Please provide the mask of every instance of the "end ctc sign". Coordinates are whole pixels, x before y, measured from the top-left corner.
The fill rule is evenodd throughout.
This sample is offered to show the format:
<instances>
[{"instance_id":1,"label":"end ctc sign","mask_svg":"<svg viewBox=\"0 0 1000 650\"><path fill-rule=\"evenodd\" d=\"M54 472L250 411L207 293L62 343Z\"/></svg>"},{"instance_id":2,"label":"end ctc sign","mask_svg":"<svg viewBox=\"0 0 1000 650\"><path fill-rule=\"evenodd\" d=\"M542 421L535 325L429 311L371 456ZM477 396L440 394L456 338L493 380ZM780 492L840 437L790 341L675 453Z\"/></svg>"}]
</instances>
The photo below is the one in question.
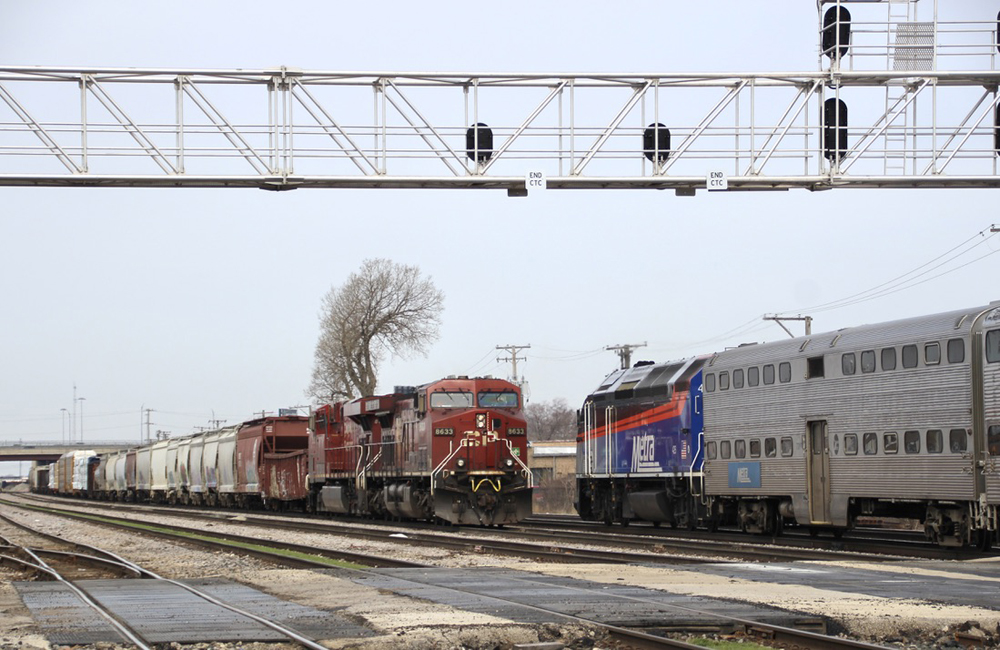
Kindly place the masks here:
<instances>
[{"instance_id":1,"label":"end ctc sign","mask_svg":"<svg viewBox=\"0 0 1000 650\"><path fill-rule=\"evenodd\" d=\"M706 186L708 191L721 191L728 190L728 179L725 172L721 171L708 171L706 178Z\"/></svg>"}]
</instances>

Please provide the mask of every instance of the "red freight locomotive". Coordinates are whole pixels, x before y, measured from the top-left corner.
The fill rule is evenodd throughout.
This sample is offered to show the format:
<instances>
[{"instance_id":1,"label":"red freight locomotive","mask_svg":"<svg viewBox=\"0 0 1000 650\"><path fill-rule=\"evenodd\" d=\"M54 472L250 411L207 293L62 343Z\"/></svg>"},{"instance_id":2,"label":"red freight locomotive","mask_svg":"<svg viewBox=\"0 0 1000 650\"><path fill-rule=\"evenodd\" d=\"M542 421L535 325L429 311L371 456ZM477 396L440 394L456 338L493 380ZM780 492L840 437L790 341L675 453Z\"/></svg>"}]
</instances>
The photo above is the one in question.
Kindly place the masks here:
<instances>
[{"instance_id":1,"label":"red freight locomotive","mask_svg":"<svg viewBox=\"0 0 1000 650\"><path fill-rule=\"evenodd\" d=\"M396 387L394 393L321 406L313 415L308 454L309 510L420 519L439 518L455 524L498 525L520 521L531 513L531 474L526 464L527 442L520 390L515 384L494 378L452 377L417 387Z\"/></svg>"}]
</instances>

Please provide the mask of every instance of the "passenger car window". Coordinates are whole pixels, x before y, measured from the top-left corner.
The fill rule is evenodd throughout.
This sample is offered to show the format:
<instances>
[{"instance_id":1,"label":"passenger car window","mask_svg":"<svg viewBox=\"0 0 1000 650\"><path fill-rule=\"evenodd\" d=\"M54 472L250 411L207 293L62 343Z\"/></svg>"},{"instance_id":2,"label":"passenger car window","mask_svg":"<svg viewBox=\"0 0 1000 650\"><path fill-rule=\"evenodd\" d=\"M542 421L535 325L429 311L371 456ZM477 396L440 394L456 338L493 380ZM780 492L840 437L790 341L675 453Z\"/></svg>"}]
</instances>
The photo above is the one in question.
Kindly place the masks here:
<instances>
[{"instance_id":1,"label":"passenger car window","mask_svg":"<svg viewBox=\"0 0 1000 650\"><path fill-rule=\"evenodd\" d=\"M1000 329L987 331L985 340L986 346L986 355L988 363L993 363L1000 362Z\"/></svg>"},{"instance_id":2,"label":"passenger car window","mask_svg":"<svg viewBox=\"0 0 1000 650\"><path fill-rule=\"evenodd\" d=\"M733 386L734 389L739 389L743 388L744 384L744 373L743 369L735 369L732 376Z\"/></svg>"},{"instance_id":3,"label":"passenger car window","mask_svg":"<svg viewBox=\"0 0 1000 650\"><path fill-rule=\"evenodd\" d=\"M894 348L886 348L881 350L881 363L883 371L891 371L896 369L896 352Z\"/></svg>"},{"instance_id":4,"label":"passenger car window","mask_svg":"<svg viewBox=\"0 0 1000 650\"><path fill-rule=\"evenodd\" d=\"M918 353L916 345L905 345L902 349L902 365L904 369L915 368L918 364Z\"/></svg>"},{"instance_id":5,"label":"passenger car window","mask_svg":"<svg viewBox=\"0 0 1000 650\"><path fill-rule=\"evenodd\" d=\"M706 454L708 460L713 460L717 458L717 446L715 442L709 442L706 446Z\"/></svg>"},{"instance_id":6,"label":"passenger car window","mask_svg":"<svg viewBox=\"0 0 1000 650\"><path fill-rule=\"evenodd\" d=\"M729 389L729 372L719 372L719 389L724 391Z\"/></svg>"},{"instance_id":7,"label":"passenger car window","mask_svg":"<svg viewBox=\"0 0 1000 650\"><path fill-rule=\"evenodd\" d=\"M774 367L771 363L767 365L763 366L763 383L766 385L770 385L774 383L775 379L775 374Z\"/></svg>"},{"instance_id":8,"label":"passenger car window","mask_svg":"<svg viewBox=\"0 0 1000 650\"><path fill-rule=\"evenodd\" d=\"M716 388L716 377L714 373L709 374L705 375L704 383L705 391L708 392L714 392Z\"/></svg>"},{"instance_id":9,"label":"passenger car window","mask_svg":"<svg viewBox=\"0 0 1000 650\"><path fill-rule=\"evenodd\" d=\"M761 455L761 444L759 439L751 439L749 445L750 458L759 458Z\"/></svg>"},{"instance_id":10,"label":"passenger car window","mask_svg":"<svg viewBox=\"0 0 1000 650\"><path fill-rule=\"evenodd\" d=\"M858 451L858 438L857 434L846 434L844 438L844 451L845 455L857 455Z\"/></svg>"},{"instance_id":11,"label":"passenger car window","mask_svg":"<svg viewBox=\"0 0 1000 650\"><path fill-rule=\"evenodd\" d=\"M789 362L783 362L779 364L779 381L782 383L787 383L791 381L791 368Z\"/></svg>"},{"instance_id":12,"label":"passenger car window","mask_svg":"<svg viewBox=\"0 0 1000 650\"><path fill-rule=\"evenodd\" d=\"M928 365L935 365L940 363L940 345L936 342L925 344L924 350L925 356L925 363Z\"/></svg>"},{"instance_id":13,"label":"passenger car window","mask_svg":"<svg viewBox=\"0 0 1000 650\"><path fill-rule=\"evenodd\" d=\"M746 441L741 439L734 441L734 447L735 457L741 459L746 457Z\"/></svg>"},{"instance_id":14,"label":"passenger car window","mask_svg":"<svg viewBox=\"0 0 1000 650\"><path fill-rule=\"evenodd\" d=\"M861 352L861 369L862 373L873 373L875 370L876 361L875 352L870 350Z\"/></svg>"},{"instance_id":15,"label":"passenger car window","mask_svg":"<svg viewBox=\"0 0 1000 650\"><path fill-rule=\"evenodd\" d=\"M988 426L987 436L988 452L990 456L1000 456L1000 426L996 425Z\"/></svg>"},{"instance_id":16,"label":"passenger car window","mask_svg":"<svg viewBox=\"0 0 1000 650\"><path fill-rule=\"evenodd\" d=\"M865 455L874 455L878 453L878 436L873 432L863 434L863 439L864 451Z\"/></svg>"},{"instance_id":17,"label":"passenger car window","mask_svg":"<svg viewBox=\"0 0 1000 650\"><path fill-rule=\"evenodd\" d=\"M794 448L792 438L788 437L782 437L780 441L781 449L781 455L784 457L789 457L793 455Z\"/></svg>"},{"instance_id":18,"label":"passenger car window","mask_svg":"<svg viewBox=\"0 0 1000 650\"><path fill-rule=\"evenodd\" d=\"M759 368L754 366L747 369L747 379L749 387L755 387L759 385L760 381L760 373Z\"/></svg>"},{"instance_id":19,"label":"passenger car window","mask_svg":"<svg viewBox=\"0 0 1000 650\"><path fill-rule=\"evenodd\" d=\"M942 453L944 445L943 440L943 432L940 430L928 430L926 444L928 453L938 454Z\"/></svg>"},{"instance_id":20,"label":"passenger car window","mask_svg":"<svg viewBox=\"0 0 1000 650\"><path fill-rule=\"evenodd\" d=\"M777 447L775 438L766 438L764 442L764 450L766 458L775 458L777 454Z\"/></svg>"},{"instance_id":21,"label":"passenger car window","mask_svg":"<svg viewBox=\"0 0 1000 650\"><path fill-rule=\"evenodd\" d=\"M854 375L856 372L856 355L853 353L846 353L842 355L842 375Z\"/></svg>"},{"instance_id":22,"label":"passenger car window","mask_svg":"<svg viewBox=\"0 0 1000 650\"><path fill-rule=\"evenodd\" d=\"M916 454L920 453L921 444L920 443L920 432L912 430L904 432L904 450L906 454Z\"/></svg>"},{"instance_id":23,"label":"passenger car window","mask_svg":"<svg viewBox=\"0 0 1000 650\"><path fill-rule=\"evenodd\" d=\"M949 446L951 453L963 453L967 451L967 433L965 429L951 429L949 433Z\"/></svg>"},{"instance_id":24,"label":"passenger car window","mask_svg":"<svg viewBox=\"0 0 1000 650\"><path fill-rule=\"evenodd\" d=\"M731 441L722 441L720 444L720 457L723 459L729 459L731 456Z\"/></svg>"},{"instance_id":25,"label":"passenger car window","mask_svg":"<svg viewBox=\"0 0 1000 650\"><path fill-rule=\"evenodd\" d=\"M949 363L960 363L964 362L965 351L964 340L962 339L950 339L947 344L947 355Z\"/></svg>"},{"instance_id":26,"label":"passenger car window","mask_svg":"<svg viewBox=\"0 0 1000 650\"><path fill-rule=\"evenodd\" d=\"M898 453L898 435L894 432L886 432L883 437L883 446L885 454L894 454Z\"/></svg>"}]
</instances>

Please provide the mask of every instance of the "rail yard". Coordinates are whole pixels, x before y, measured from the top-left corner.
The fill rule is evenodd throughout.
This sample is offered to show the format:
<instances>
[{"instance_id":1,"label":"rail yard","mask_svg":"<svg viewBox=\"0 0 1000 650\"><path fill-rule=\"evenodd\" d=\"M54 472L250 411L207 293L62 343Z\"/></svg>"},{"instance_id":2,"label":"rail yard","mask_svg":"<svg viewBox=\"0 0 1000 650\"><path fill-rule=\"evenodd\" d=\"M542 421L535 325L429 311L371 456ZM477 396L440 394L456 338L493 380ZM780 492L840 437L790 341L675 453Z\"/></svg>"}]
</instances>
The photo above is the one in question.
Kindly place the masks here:
<instances>
[{"instance_id":1,"label":"rail yard","mask_svg":"<svg viewBox=\"0 0 1000 650\"><path fill-rule=\"evenodd\" d=\"M44 579L40 570L6 560L1 567L2 647L158 647L199 643L334 648L466 648L563 647L584 648L679 647L701 637L754 640L778 647L932 647L994 644L1000 619L1000 556L954 552L945 559L922 559L931 548L886 554L863 550L868 541L859 532L841 541L811 547L792 536L770 545L742 534L742 543L691 537L684 533L643 526L599 532L553 518L534 518L522 525L500 529L449 527L201 509L171 509L5 493L0 502L0 533L8 547L0 555L14 556L14 547L43 548L45 561L101 604L137 638L124 637L91 608L71 603L64 584ZM41 532L104 549L138 566L130 570L72 559L63 553L99 554L40 537ZM137 579L135 570L155 573L160 579Z\"/></svg>"}]
</instances>

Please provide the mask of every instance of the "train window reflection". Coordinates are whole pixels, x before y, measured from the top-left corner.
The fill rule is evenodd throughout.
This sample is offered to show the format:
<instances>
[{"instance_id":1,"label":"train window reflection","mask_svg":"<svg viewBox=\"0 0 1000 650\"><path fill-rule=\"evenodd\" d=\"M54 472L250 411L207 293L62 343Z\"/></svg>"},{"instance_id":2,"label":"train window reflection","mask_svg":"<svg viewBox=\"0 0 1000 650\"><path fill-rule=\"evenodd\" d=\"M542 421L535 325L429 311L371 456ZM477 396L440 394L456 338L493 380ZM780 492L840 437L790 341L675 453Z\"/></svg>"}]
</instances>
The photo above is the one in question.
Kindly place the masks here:
<instances>
[{"instance_id":1,"label":"train window reflection","mask_svg":"<svg viewBox=\"0 0 1000 650\"><path fill-rule=\"evenodd\" d=\"M510 391L504 391L500 392L480 392L478 396L478 403L480 407L516 408L518 405L518 398L517 393Z\"/></svg>"},{"instance_id":2,"label":"train window reflection","mask_svg":"<svg viewBox=\"0 0 1000 650\"><path fill-rule=\"evenodd\" d=\"M784 457L789 457L793 455L793 443L792 438L788 437L782 437L780 443L781 441L781 455Z\"/></svg>"},{"instance_id":3,"label":"train window reflection","mask_svg":"<svg viewBox=\"0 0 1000 650\"><path fill-rule=\"evenodd\" d=\"M940 363L940 345L936 342L926 344L924 349L925 353L925 363L928 365L935 365Z\"/></svg>"},{"instance_id":4,"label":"train window reflection","mask_svg":"<svg viewBox=\"0 0 1000 650\"><path fill-rule=\"evenodd\" d=\"M787 383L791 381L791 370L790 363L786 362L779 363L779 381L782 383Z\"/></svg>"},{"instance_id":5,"label":"train window reflection","mask_svg":"<svg viewBox=\"0 0 1000 650\"><path fill-rule=\"evenodd\" d=\"M967 433L965 429L951 429L949 433L949 448L952 453L963 453L967 451Z\"/></svg>"},{"instance_id":6,"label":"train window reflection","mask_svg":"<svg viewBox=\"0 0 1000 650\"><path fill-rule=\"evenodd\" d=\"M963 339L950 339L947 344L947 354L949 363L960 363L964 362L965 347Z\"/></svg>"},{"instance_id":7,"label":"train window reflection","mask_svg":"<svg viewBox=\"0 0 1000 650\"><path fill-rule=\"evenodd\" d=\"M720 455L722 459L729 459L731 456L731 441L722 441L720 444Z\"/></svg>"},{"instance_id":8,"label":"train window reflection","mask_svg":"<svg viewBox=\"0 0 1000 650\"><path fill-rule=\"evenodd\" d=\"M986 353L987 361L991 363L1000 362L1000 329L988 331L986 337Z\"/></svg>"},{"instance_id":9,"label":"train window reflection","mask_svg":"<svg viewBox=\"0 0 1000 650\"><path fill-rule=\"evenodd\" d=\"M775 374L774 367L771 363L767 365L763 366L763 384L768 385L774 384L775 378Z\"/></svg>"},{"instance_id":10,"label":"train window reflection","mask_svg":"<svg viewBox=\"0 0 1000 650\"><path fill-rule=\"evenodd\" d=\"M895 370L896 366L896 352L894 348L886 348L881 350L881 359L882 369L885 371Z\"/></svg>"},{"instance_id":11,"label":"train window reflection","mask_svg":"<svg viewBox=\"0 0 1000 650\"><path fill-rule=\"evenodd\" d=\"M734 389L738 389L743 388L744 384L744 371L741 369L735 369L732 376L733 386Z\"/></svg>"},{"instance_id":12,"label":"train window reflection","mask_svg":"<svg viewBox=\"0 0 1000 650\"><path fill-rule=\"evenodd\" d=\"M716 387L716 378L715 374L706 374L704 380L704 387L706 392L714 392Z\"/></svg>"},{"instance_id":13,"label":"train window reflection","mask_svg":"<svg viewBox=\"0 0 1000 650\"><path fill-rule=\"evenodd\" d=\"M760 381L760 372L758 367L754 366L747 369L747 379L749 387L755 387L759 385Z\"/></svg>"},{"instance_id":14,"label":"train window reflection","mask_svg":"<svg viewBox=\"0 0 1000 650\"><path fill-rule=\"evenodd\" d=\"M456 392L438 391L431 394L430 400L431 408L471 408L474 404L474 398L471 392Z\"/></svg>"},{"instance_id":15,"label":"train window reflection","mask_svg":"<svg viewBox=\"0 0 1000 650\"><path fill-rule=\"evenodd\" d=\"M844 449L845 455L857 455L858 451L858 438L857 434L846 434L844 438Z\"/></svg>"},{"instance_id":16,"label":"train window reflection","mask_svg":"<svg viewBox=\"0 0 1000 650\"><path fill-rule=\"evenodd\" d=\"M761 455L761 444L759 439L751 439L749 445L749 452L751 458L759 458Z\"/></svg>"},{"instance_id":17,"label":"train window reflection","mask_svg":"<svg viewBox=\"0 0 1000 650\"><path fill-rule=\"evenodd\" d=\"M724 391L729 389L729 372L719 372L719 388Z\"/></svg>"},{"instance_id":18,"label":"train window reflection","mask_svg":"<svg viewBox=\"0 0 1000 650\"><path fill-rule=\"evenodd\" d=\"M886 432L883 437L883 443L884 453L889 454L894 454L898 453L898 435L894 432Z\"/></svg>"},{"instance_id":19,"label":"train window reflection","mask_svg":"<svg viewBox=\"0 0 1000 650\"><path fill-rule=\"evenodd\" d=\"M878 453L878 436L873 432L865 433L863 437L863 446L865 455L874 455Z\"/></svg>"},{"instance_id":20,"label":"train window reflection","mask_svg":"<svg viewBox=\"0 0 1000 650\"><path fill-rule=\"evenodd\" d=\"M741 459L746 457L746 441L741 439L735 441L734 446L735 457Z\"/></svg>"},{"instance_id":21,"label":"train window reflection","mask_svg":"<svg viewBox=\"0 0 1000 650\"><path fill-rule=\"evenodd\" d=\"M916 454L920 453L921 444L920 441L920 432L911 430L904 432L904 451L908 454Z\"/></svg>"},{"instance_id":22,"label":"train window reflection","mask_svg":"<svg viewBox=\"0 0 1000 650\"><path fill-rule=\"evenodd\" d=\"M863 373L872 373L875 371L876 359L874 351L869 350L861 352L861 369Z\"/></svg>"},{"instance_id":23,"label":"train window reflection","mask_svg":"<svg viewBox=\"0 0 1000 650\"><path fill-rule=\"evenodd\" d=\"M709 442L706 446L706 452L708 460L713 460L717 458L717 447L715 442Z\"/></svg>"},{"instance_id":24,"label":"train window reflection","mask_svg":"<svg viewBox=\"0 0 1000 650\"><path fill-rule=\"evenodd\" d=\"M916 345L905 345L902 349L902 366L906 369L918 367L918 353Z\"/></svg>"},{"instance_id":25,"label":"train window reflection","mask_svg":"<svg viewBox=\"0 0 1000 650\"><path fill-rule=\"evenodd\" d=\"M927 439L926 443L927 447L927 452L937 454L943 452L944 443L943 442L943 434L941 430L927 430Z\"/></svg>"},{"instance_id":26,"label":"train window reflection","mask_svg":"<svg viewBox=\"0 0 1000 650\"><path fill-rule=\"evenodd\" d=\"M988 427L987 439L989 456L1000 456L1000 426L996 425L993 425Z\"/></svg>"},{"instance_id":27,"label":"train window reflection","mask_svg":"<svg viewBox=\"0 0 1000 650\"><path fill-rule=\"evenodd\" d=\"M842 375L854 375L856 372L856 357L854 353L846 353L842 355Z\"/></svg>"},{"instance_id":28,"label":"train window reflection","mask_svg":"<svg viewBox=\"0 0 1000 650\"><path fill-rule=\"evenodd\" d=\"M774 458L777 454L777 447L775 438L766 438L764 442L764 446L765 456L769 458Z\"/></svg>"}]
</instances>

